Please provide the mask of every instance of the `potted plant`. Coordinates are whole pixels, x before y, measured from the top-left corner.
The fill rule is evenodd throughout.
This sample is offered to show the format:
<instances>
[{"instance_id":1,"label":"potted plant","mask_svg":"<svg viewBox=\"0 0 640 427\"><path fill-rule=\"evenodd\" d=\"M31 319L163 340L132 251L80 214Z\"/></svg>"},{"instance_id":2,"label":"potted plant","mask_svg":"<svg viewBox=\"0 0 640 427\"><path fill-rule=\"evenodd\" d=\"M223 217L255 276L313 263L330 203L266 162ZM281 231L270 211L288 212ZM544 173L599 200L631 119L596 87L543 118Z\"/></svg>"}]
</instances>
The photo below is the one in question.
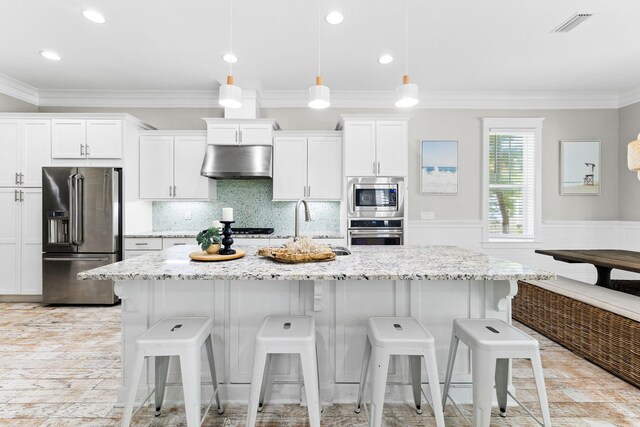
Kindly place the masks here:
<instances>
[{"instance_id":1,"label":"potted plant","mask_svg":"<svg viewBox=\"0 0 640 427\"><path fill-rule=\"evenodd\" d=\"M196 239L202 250L207 252L209 254L217 254L221 247L221 237L219 228L215 227L211 227L207 229L202 231L197 235Z\"/></svg>"}]
</instances>

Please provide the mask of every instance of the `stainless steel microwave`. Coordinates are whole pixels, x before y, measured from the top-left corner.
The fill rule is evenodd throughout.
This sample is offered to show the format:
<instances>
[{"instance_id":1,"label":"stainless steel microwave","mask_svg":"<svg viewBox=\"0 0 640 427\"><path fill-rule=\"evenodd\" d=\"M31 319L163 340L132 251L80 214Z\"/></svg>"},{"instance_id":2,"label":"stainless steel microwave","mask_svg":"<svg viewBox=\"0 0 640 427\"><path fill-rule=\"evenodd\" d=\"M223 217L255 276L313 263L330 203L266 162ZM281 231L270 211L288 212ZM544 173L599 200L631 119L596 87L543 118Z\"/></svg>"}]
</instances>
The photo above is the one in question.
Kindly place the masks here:
<instances>
[{"instance_id":1,"label":"stainless steel microwave","mask_svg":"<svg viewBox=\"0 0 640 427\"><path fill-rule=\"evenodd\" d=\"M361 177L348 179L348 216L352 218L375 218L404 217L404 179L400 178Z\"/></svg>"}]
</instances>

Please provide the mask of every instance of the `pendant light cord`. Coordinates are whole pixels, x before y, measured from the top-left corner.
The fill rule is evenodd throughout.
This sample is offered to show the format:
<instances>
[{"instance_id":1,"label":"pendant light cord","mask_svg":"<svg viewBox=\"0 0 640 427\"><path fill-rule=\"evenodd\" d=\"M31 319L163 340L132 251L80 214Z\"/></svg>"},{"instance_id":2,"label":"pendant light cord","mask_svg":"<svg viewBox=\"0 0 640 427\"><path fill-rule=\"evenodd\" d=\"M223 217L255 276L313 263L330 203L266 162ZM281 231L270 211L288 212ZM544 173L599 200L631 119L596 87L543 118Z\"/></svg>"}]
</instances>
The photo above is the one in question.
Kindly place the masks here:
<instances>
[{"instance_id":1,"label":"pendant light cord","mask_svg":"<svg viewBox=\"0 0 640 427\"><path fill-rule=\"evenodd\" d=\"M317 33L318 41L317 39L318 47L318 69L317 76L321 76L321 44L320 29L321 25L320 10L321 10L320 5L320 0L318 0L317 3Z\"/></svg>"},{"instance_id":2,"label":"pendant light cord","mask_svg":"<svg viewBox=\"0 0 640 427\"><path fill-rule=\"evenodd\" d=\"M409 14L409 0L406 0L405 21L405 75L408 75L409 62L408 59L408 42L409 38L408 36L409 32L408 28Z\"/></svg>"},{"instance_id":3,"label":"pendant light cord","mask_svg":"<svg viewBox=\"0 0 640 427\"><path fill-rule=\"evenodd\" d=\"M233 0L229 0L230 5L229 8L230 13L229 17L229 27L230 31L229 36L229 54L234 55L232 47L233 22ZM232 75L232 61L229 61L229 75Z\"/></svg>"}]
</instances>

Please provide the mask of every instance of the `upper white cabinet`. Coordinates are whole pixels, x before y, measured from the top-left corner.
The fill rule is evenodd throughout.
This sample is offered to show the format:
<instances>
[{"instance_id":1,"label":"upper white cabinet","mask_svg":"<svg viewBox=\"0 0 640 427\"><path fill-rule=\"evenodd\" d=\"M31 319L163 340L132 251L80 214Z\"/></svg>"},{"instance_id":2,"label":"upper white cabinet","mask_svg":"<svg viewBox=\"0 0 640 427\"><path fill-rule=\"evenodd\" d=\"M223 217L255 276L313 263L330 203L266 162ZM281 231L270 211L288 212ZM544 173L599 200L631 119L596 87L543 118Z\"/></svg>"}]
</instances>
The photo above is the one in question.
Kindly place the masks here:
<instances>
[{"instance_id":1,"label":"upper white cabinet","mask_svg":"<svg viewBox=\"0 0 640 427\"><path fill-rule=\"evenodd\" d=\"M306 197L310 200L340 200L342 196L342 138L338 136L278 136L274 138L273 200L295 200Z\"/></svg>"},{"instance_id":2,"label":"upper white cabinet","mask_svg":"<svg viewBox=\"0 0 640 427\"><path fill-rule=\"evenodd\" d=\"M87 120L83 119L53 119L52 124L52 158L69 159L82 159L86 158L101 159L117 159L122 158L122 146L123 136L121 120L96 119Z\"/></svg>"},{"instance_id":3,"label":"upper white cabinet","mask_svg":"<svg viewBox=\"0 0 640 427\"><path fill-rule=\"evenodd\" d=\"M206 150L207 143L205 136L142 135L140 139L139 198L157 200L164 199L209 199L209 179L200 175L200 171Z\"/></svg>"},{"instance_id":4,"label":"upper white cabinet","mask_svg":"<svg viewBox=\"0 0 640 427\"><path fill-rule=\"evenodd\" d=\"M208 144L223 145L272 145L272 140L273 130L279 129L276 121L268 119L252 119L238 120L216 119L209 119L205 118L207 125L207 140Z\"/></svg>"},{"instance_id":5,"label":"upper white cabinet","mask_svg":"<svg viewBox=\"0 0 640 427\"><path fill-rule=\"evenodd\" d=\"M0 123L0 144L2 144L3 154L0 158L0 187L42 187L41 168L51 164L51 120L2 119Z\"/></svg>"},{"instance_id":6,"label":"upper white cabinet","mask_svg":"<svg viewBox=\"0 0 640 427\"><path fill-rule=\"evenodd\" d=\"M374 119L363 119L356 116L343 116L342 128L344 132L345 176L407 176L408 138L408 116L404 116Z\"/></svg>"}]
</instances>

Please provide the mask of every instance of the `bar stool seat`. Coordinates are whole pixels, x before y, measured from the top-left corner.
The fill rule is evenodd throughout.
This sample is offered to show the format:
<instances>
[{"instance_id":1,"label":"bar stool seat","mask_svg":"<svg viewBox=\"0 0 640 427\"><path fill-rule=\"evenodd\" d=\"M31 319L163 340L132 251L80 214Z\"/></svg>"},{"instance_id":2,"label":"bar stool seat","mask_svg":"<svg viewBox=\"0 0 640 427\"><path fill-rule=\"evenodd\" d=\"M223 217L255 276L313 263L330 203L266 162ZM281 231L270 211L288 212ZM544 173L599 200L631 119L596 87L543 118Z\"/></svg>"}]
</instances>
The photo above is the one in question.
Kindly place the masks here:
<instances>
[{"instance_id":1,"label":"bar stool seat","mask_svg":"<svg viewBox=\"0 0 640 427\"><path fill-rule=\"evenodd\" d=\"M215 371L211 332L213 324L211 318L203 317L179 317L163 318L142 334L136 341L136 359L123 415L122 427L129 426L131 419L139 382L143 369L145 359L149 357L155 357L155 387L154 391L155 397L156 417L160 414L161 407L163 402L170 357L179 356L183 384L186 416L188 426L199 426L201 422L200 414L201 410L201 382L200 377L201 365L200 356L202 345L206 348L210 372L212 379L215 398L219 413L224 412L218 393L219 388ZM211 402L205 411L205 416L211 406ZM150 398L151 394L144 401L141 406Z\"/></svg>"},{"instance_id":2,"label":"bar stool seat","mask_svg":"<svg viewBox=\"0 0 640 427\"><path fill-rule=\"evenodd\" d=\"M268 383L271 354L299 354L300 358L307 401L310 423L312 427L320 427L320 403L319 381L315 333L315 319L310 316L266 316L256 336L254 358L247 421L247 426L252 427L256 424L257 412L261 412Z\"/></svg>"},{"instance_id":3,"label":"bar stool seat","mask_svg":"<svg viewBox=\"0 0 640 427\"><path fill-rule=\"evenodd\" d=\"M423 325L412 317L372 317L368 319L366 340L360 382L356 404L356 414L360 411L369 365L372 369L372 409L369 425L377 427L381 426L382 422L384 399L390 355L405 355L409 356L414 401L417 412L421 413L422 390L421 375L421 359L424 357L437 427L444 427L444 420L442 410L435 349L435 341L433 337Z\"/></svg>"},{"instance_id":4,"label":"bar stool seat","mask_svg":"<svg viewBox=\"0 0 640 427\"><path fill-rule=\"evenodd\" d=\"M538 341L514 327L499 319L455 319L454 321L443 395L443 408L446 403L459 341L467 345L471 351L472 361L473 396L473 405L474 427L488 427L490 423L492 395L492 390L495 382L496 393L501 416L506 417L507 398L509 394L519 403L508 390L509 366L510 359L517 358L531 359L537 390L545 427L551 426L551 424ZM523 407L531 415L528 409Z\"/></svg>"}]
</instances>

